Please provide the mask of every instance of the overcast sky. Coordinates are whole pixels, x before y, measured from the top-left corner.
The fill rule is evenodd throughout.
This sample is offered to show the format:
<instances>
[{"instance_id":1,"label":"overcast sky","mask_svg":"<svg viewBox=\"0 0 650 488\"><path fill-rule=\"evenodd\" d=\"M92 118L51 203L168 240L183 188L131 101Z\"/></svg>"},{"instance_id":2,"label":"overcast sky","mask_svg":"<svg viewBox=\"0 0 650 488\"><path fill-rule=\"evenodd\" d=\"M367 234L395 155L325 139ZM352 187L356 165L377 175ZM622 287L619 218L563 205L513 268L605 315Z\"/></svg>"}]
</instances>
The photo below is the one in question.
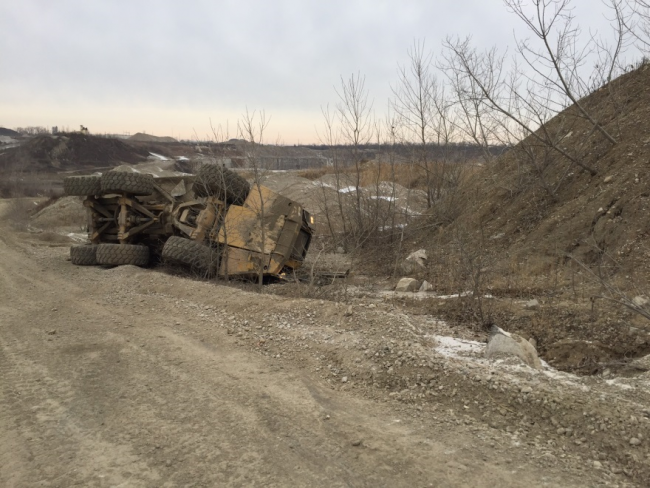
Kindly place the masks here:
<instances>
[{"instance_id":1,"label":"overcast sky","mask_svg":"<svg viewBox=\"0 0 650 488\"><path fill-rule=\"evenodd\" d=\"M210 130L210 118L214 125L229 123L231 137L235 137L236 122L245 110L264 110L271 119L264 140L289 144L317 142L316 130L322 125L321 106L338 101L334 86L353 73L362 73L377 112L384 112L398 65L405 62L408 49L416 39L425 39L428 47L437 52L446 35L472 36L477 46L507 48L520 24L499 0L404 0L398 1L326 0L203 0L123 0L85 1L18 0L0 2L0 126L11 127L34 125L68 127L76 130L81 123L96 133L142 132L185 138L204 137ZM575 11L584 31L607 28L606 8L597 0L574 0Z\"/></svg>"}]
</instances>

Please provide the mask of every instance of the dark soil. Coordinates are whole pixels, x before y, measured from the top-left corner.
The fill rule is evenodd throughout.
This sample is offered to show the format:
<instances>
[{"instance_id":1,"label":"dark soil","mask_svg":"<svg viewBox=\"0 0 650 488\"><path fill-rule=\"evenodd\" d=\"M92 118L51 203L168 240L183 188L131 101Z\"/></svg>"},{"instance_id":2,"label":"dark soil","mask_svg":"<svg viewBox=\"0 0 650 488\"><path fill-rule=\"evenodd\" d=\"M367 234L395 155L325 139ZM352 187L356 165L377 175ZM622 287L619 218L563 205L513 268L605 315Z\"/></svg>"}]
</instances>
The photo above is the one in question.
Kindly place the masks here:
<instances>
[{"instance_id":1,"label":"dark soil","mask_svg":"<svg viewBox=\"0 0 650 488\"><path fill-rule=\"evenodd\" d=\"M21 135L17 132L13 130L2 127L0 127L0 136L18 136Z\"/></svg>"},{"instance_id":2,"label":"dark soil","mask_svg":"<svg viewBox=\"0 0 650 488\"><path fill-rule=\"evenodd\" d=\"M64 170L75 170L110 167L126 163L131 164L137 163L146 159L148 155L146 148L135 147L116 139L104 138L78 133L68 133L54 136L46 135L37 136L26 142L19 147L10 149L0 154L0 170L25 172L29 171L48 172L54 172Z\"/></svg>"}]
</instances>

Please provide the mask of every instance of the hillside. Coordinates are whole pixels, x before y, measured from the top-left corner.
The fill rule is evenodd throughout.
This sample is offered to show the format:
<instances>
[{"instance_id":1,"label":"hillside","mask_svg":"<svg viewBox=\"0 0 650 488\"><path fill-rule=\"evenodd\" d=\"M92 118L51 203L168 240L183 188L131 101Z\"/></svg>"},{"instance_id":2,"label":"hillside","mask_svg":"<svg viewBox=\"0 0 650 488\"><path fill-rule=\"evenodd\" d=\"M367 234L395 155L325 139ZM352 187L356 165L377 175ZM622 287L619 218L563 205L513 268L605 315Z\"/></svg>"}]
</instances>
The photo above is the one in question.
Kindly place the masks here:
<instances>
[{"instance_id":1,"label":"hillside","mask_svg":"<svg viewBox=\"0 0 650 488\"><path fill-rule=\"evenodd\" d=\"M17 132L8 128L0 127L0 136L18 136L21 135Z\"/></svg>"},{"instance_id":2,"label":"hillside","mask_svg":"<svg viewBox=\"0 0 650 488\"><path fill-rule=\"evenodd\" d=\"M569 254L592 267L604 262L611 267L613 261L627 273L633 273L644 282L650 274L650 252L647 239L650 229L650 68L645 66L623 76L581 101L618 141L613 146L600 134L593 131L586 121L575 116L575 107L570 108L553 119L547 126L547 130L561 132L566 149L580 155L582 163L596 170L594 176L571 163L554 151L545 155L544 165L540 170L529 163L524 148L532 143L532 137L500 157L495 162L468 178L453 197L454 202L463 202L456 217L443 233L447 238L461 230L475 236L498 262L544 273L557 264L568 264ZM557 190L554 196L544 189L544 184ZM535 147L538 154L545 148ZM616 117L615 108L621 113Z\"/></svg>"}]
</instances>

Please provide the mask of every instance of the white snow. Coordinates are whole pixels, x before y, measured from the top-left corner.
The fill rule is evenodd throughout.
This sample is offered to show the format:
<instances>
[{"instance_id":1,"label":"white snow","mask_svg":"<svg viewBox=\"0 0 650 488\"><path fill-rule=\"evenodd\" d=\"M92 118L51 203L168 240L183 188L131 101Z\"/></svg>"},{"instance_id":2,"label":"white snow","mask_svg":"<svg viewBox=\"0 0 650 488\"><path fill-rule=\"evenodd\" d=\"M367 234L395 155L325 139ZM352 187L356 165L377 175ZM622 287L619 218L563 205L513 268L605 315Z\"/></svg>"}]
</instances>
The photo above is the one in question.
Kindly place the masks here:
<instances>
[{"instance_id":1,"label":"white snow","mask_svg":"<svg viewBox=\"0 0 650 488\"><path fill-rule=\"evenodd\" d=\"M485 344L474 341L467 340L444 336L435 335L433 337L437 344L434 348L436 352L447 357L454 357L465 356L473 354L480 354L485 347Z\"/></svg>"},{"instance_id":2,"label":"white snow","mask_svg":"<svg viewBox=\"0 0 650 488\"><path fill-rule=\"evenodd\" d=\"M150 152L149 153L150 155L159 160L163 161L167 161L168 159L168 158L162 155L156 153Z\"/></svg>"},{"instance_id":3,"label":"white snow","mask_svg":"<svg viewBox=\"0 0 650 488\"><path fill-rule=\"evenodd\" d=\"M312 183L314 186L325 187L333 189L335 189L336 188L332 185L319 181L312 181Z\"/></svg>"},{"instance_id":4,"label":"white snow","mask_svg":"<svg viewBox=\"0 0 650 488\"><path fill-rule=\"evenodd\" d=\"M630 390L634 389L634 387L628 384L622 383L620 383L618 378L614 378L616 379L605 380L605 383L611 386L616 386L622 389L629 390Z\"/></svg>"}]
</instances>

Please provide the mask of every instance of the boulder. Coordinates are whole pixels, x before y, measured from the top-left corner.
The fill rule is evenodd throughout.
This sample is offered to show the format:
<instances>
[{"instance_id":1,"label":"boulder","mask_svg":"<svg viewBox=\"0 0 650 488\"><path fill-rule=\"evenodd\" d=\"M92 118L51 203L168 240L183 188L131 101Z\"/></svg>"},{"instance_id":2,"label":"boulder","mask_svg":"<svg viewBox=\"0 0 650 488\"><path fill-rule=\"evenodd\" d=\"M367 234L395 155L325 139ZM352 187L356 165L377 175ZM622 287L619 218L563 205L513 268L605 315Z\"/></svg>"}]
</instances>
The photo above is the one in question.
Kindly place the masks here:
<instances>
[{"instance_id":1,"label":"boulder","mask_svg":"<svg viewBox=\"0 0 650 488\"><path fill-rule=\"evenodd\" d=\"M428 258L426 250L422 249L414 252L409 255L405 260L408 262L412 262L416 264L421 268L424 268L426 264Z\"/></svg>"},{"instance_id":2,"label":"boulder","mask_svg":"<svg viewBox=\"0 0 650 488\"><path fill-rule=\"evenodd\" d=\"M433 287L428 281L424 280L420 286L418 291L421 292L427 292L433 289Z\"/></svg>"},{"instance_id":3,"label":"boulder","mask_svg":"<svg viewBox=\"0 0 650 488\"><path fill-rule=\"evenodd\" d=\"M411 278L405 278L400 279L397 285L395 291L400 292L415 292L419 290L420 284L418 280Z\"/></svg>"},{"instance_id":4,"label":"boulder","mask_svg":"<svg viewBox=\"0 0 650 488\"><path fill-rule=\"evenodd\" d=\"M539 308L540 304L538 300L537 299L533 299L528 301L524 304L524 308L528 310L536 310Z\"/></svg>"},{"instance_id":5,"label":"boulder","mask_svg":"<svg viewBox=\"0 0 650 488\"><path fill-rule=\"evenodd\" d=\"M494 325L490 331L490 335L486 349L486 357L493 357L501 355L513 356L517 356L528 365L535 369L542 369L541 362L537 354L535 347L528 341L522 337L516 334L507 332Z\"/></svg>"}]
</instances>

